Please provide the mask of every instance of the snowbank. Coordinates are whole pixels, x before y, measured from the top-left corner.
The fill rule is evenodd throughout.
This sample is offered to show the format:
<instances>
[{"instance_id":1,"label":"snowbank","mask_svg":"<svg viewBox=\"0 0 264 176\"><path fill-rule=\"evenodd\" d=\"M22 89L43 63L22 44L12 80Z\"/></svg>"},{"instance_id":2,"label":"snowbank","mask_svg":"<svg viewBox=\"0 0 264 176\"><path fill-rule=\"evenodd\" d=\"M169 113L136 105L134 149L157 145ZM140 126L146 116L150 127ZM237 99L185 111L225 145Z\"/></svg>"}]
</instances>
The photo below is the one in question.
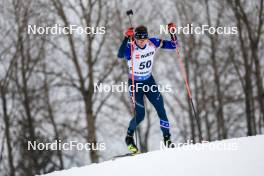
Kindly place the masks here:
<instances>
[{"instance_id":1,"label":"snowbank","mask_svg":"<svg viewBox=\"0 0 264 176\"><path fill-rule=\"evenodd\" d=\"M203 144L198 144L179 148L162 150L125 158L121 158L87 166L78 168L72 168L68 170L59 171L44 175L47 176L121 176L171 176L169 175L176 176L264 176L264 135L259 135L259 136L239 138L220 141Z\"/></svg>"}]
</instances>

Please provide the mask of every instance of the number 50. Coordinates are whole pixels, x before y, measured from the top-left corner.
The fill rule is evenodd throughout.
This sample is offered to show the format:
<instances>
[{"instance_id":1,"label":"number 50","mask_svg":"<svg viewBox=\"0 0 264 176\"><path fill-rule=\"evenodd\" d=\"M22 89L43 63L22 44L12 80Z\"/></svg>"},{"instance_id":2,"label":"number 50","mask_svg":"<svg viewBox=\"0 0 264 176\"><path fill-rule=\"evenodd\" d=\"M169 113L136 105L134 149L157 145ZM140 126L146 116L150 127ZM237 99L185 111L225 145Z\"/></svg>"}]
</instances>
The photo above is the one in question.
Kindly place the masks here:
<instances>
[{"instance_id":1,"label":"number 50","mask_svg":"<svg viewBox=\"0 0 264 176\"><path fill-rule=\"evenodd\" d=\"M150 67L152 63L151 64L151 60L150 60L146 62L141 62L139 66L139 70L140 68L141 70L145 68L149 68Z\"/></svg>"}]
</instances>

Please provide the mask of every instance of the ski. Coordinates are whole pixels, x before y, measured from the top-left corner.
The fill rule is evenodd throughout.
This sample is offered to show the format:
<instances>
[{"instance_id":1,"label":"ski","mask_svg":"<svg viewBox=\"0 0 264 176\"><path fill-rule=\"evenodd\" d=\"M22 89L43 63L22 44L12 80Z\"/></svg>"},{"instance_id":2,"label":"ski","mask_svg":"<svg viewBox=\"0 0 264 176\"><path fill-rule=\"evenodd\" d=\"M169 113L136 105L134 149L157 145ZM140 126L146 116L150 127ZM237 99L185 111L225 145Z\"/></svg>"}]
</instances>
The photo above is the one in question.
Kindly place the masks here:
<instances>
[{"instance_id":1,"label":"ski","mask_svg":"<svg viewBox=\"0 0 264 176\"><path fill-rule=\"evenodd\" d=\"M120 158L131 156L136 156L134 155L143 154L141 153L125 153L127 154L118 155L113 157L112 160L114 160Z\"/></svg>"}]
</instances>

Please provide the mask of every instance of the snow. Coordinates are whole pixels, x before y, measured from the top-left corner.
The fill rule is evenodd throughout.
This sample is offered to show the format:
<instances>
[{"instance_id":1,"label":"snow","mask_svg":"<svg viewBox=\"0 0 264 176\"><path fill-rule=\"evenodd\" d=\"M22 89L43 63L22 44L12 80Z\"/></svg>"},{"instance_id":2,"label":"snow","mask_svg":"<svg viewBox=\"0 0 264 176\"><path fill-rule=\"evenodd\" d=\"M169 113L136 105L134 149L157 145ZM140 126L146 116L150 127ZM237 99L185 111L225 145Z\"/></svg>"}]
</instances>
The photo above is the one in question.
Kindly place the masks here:
<instances>
[{"instance_id":1,"label":"snow","mask_svg":"<svg viewBox=\"0 0 264 176\"><path fill-rule=\"evenodd\" d=\"M107 161L97 164L93 164L79 168L75 167L68 170L58 171L45 175L46 176L89 176L87 175L104 176L168 176L170 175L175 176L264 176L264 135L258 135L260 136L247 137L232 139L201 144L190 145L169 149L150 152L144 154Z\"/></svg>"}]
</instances>

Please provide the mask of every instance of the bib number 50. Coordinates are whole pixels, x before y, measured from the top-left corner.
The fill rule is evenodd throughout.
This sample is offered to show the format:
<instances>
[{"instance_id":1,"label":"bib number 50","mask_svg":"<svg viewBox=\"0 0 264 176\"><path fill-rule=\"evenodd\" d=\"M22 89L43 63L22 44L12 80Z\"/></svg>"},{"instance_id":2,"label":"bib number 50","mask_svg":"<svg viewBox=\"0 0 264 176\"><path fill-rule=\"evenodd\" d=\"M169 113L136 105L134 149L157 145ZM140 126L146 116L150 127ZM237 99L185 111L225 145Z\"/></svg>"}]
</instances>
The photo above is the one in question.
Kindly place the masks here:
<instances>
[{"instance_id":1,"label":"bib number 50","mask_svg":"<svg viewBox=\"0 0 264 176\"><path fill-rule=\"evenodd\" d=\"M151 60L150 60L146 62L145 61L140 63L139 68L139 69L143 70L142 69L146 68L150 68L152 63L151 64Z\"/></svg>"}]
</instances>

